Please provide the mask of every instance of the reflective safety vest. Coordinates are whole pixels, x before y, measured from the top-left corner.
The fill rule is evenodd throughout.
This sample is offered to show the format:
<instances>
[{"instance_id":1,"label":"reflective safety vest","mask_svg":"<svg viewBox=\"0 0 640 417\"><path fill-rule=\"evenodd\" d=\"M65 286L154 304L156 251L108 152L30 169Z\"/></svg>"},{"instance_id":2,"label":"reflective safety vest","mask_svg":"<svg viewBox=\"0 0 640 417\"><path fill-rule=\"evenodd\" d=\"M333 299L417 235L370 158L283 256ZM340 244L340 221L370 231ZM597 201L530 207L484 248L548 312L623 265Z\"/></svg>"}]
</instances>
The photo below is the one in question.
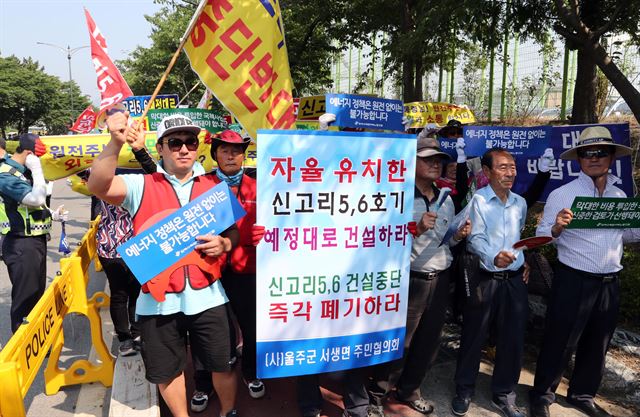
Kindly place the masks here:
<instances>
[{"instance_id":1,"label":"reflective safety vest","mask_svg":"<svg viewBox=\"0 0 640 417\"><path fill-rule=\"evenodd\" d=\"M7 199L4 203L4 219L0 209L0 229L5 231L4 224L8 223L8 229L6 233L22 236L37 236L44 235L50 232L52 224L50 211L45 205L35 208L29 207L11 199ZM14 167L3 162L0 166L0 174L10 174L28 183L27 178Z\"/></svg>"},{"instance_id":2,"label":"reflective safety vest","mask_svg":"<svg viewBox=\"0 0 640 417\"><path fill-rule=\"evenodd\" d=\"M0 234L4 235L7 234L10 229L9 219L8 218L6 214L5 205L4 207L4 202L0 196Z\"/></svg>"}]
</instances>

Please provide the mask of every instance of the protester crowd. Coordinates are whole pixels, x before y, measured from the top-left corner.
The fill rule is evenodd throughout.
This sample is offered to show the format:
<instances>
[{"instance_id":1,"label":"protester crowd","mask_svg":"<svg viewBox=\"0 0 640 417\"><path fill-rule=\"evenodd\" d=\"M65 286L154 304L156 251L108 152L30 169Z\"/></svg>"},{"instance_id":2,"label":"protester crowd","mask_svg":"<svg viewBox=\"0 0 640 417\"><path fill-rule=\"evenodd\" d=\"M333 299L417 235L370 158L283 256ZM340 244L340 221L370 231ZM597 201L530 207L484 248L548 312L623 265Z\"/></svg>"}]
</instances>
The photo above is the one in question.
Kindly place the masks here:
<instances>
[{"instance_id":1,"label":"protester crowd","mask_svg":"<svg viewBox=\"0 0 640 417\"><path fill-rule=\"evenodd\" d=\"M86 175L89 189L102 203L97 238L98 255L111 287L111 313L121 356L142 354L148 380L158 385L161 395L175 417L205 410L214 391L220 403L221 417L237 416L236 405L238 340L242 340L241 376L252 398L263 398L267 387L256 375L256 249L265 231L256 221L256 176L243 166L250 139L228 129L211 137L211 154L218 168L208 173L197 160L200 128L188 118L177 114L166 117L158 124L156 149L161 160L154 161L144 146L145 130L128 124L127 113L117 112L107 119L111 139ZM516 406L515 390L522 365L528 302L529 269L523 251L512 248L520 240L529 206L538 199L549 179L553 153L546 149L537 162L539 174L523 197L511 191L517 176L514 156L502 148L492 148L479 159L467 159L461 125L454 121L442 129L424 129L418 133L412 221L408 226L412 239L404 357L398 361L341 372L345 416L384 416L389 406L406 407L408 415L429 415L435 406L421 395L420 386L438 354L439 340L448 310L461 317L462 329L450 411L459 417L466 414L474 395L482 351L490 334L496 347L491 386L491 397L496 413L509 417L525 416ZM566 229L573 219L571 205L575 196L626 197L608 170L617 158L630 154L632 149L614 142L608 128L599 126L584 128L575 146L560 156L564 160L577 160L581 170L578 178L550 193L536 235L553 237L559 253L547 313L547 323L529 401L529 417L549 416L556 390L572 353L576 359L566 401L590 416L608 416L594 401L603 373L606 355L616 324L620 301L619 280L623 243L640 240L640 229ZM46 188L39 156L43 146L35 134L20 135L18 151L11 157L0 150L0 178L2 253L12 284L11 326L14 333L45 290L46 237L54 220L64 220L64 209L50 210L45 202ZM157 221L157 213L171 213L224 181L247 213L241 220L218 235L198 236L196 249L209 263L179 265L171 274L161 303L150 292L153 281L141 286L115 249ZM318 375L297 376L298 407L303 417L321 416L322 402ZM130 145L145 174L117 174L117 158L124 144ZM195 371L195 393L187 397L184 369L187 363L188 345ZM441 150L437 136L455 139L456 160ZM441 245L457 213L467 213L454 235ZM464 292L461 303L452 303L451 285ZM336 118L327 113L319 119L323 130Z\"/></svg>"}]
</instances>

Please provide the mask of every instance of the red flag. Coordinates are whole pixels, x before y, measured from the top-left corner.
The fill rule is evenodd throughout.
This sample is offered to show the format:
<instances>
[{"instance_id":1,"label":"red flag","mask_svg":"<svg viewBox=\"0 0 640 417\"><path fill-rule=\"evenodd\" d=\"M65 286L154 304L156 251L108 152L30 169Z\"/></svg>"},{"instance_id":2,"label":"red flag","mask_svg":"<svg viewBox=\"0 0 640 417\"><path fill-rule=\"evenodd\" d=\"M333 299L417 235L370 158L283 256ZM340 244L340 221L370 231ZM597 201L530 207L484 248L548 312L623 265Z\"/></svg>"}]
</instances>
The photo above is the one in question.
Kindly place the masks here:
<instances>
[{"instance_id":1,"label":"red flag","mask_svg":"<svg viewBox=\"0 0 640 417\"><path fill-rule=\"evenodd\" d=\"M100 112L107 107L119 102L133 94L126 82L107 54L107 48L106 41L85 7L85 14L90 35L92 60L97 76L97 84L101 94Z\"/></svg>"},{"instance_id":2,"label":"red flag","mask_svg":"<svg viewBox=\"0 0 640 417\"><path fill-rule=\"evenodd\" d=\"M78 133L85 134L89 133L95 126L97 114L96 114L91 105L89 105L80 115L77 119L74 124L71 128L71 130Z\"/></svg>"}]
</instances>

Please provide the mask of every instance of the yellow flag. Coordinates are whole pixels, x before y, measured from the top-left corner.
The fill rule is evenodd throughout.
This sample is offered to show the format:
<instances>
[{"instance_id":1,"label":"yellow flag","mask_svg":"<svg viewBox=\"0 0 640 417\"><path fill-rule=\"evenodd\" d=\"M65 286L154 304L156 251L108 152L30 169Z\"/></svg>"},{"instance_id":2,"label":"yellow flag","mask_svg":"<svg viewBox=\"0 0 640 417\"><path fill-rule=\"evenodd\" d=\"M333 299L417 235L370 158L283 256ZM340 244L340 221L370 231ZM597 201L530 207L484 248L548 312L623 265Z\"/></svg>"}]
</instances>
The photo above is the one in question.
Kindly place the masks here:
<instances>
[{"instance_id":1,"label":"yellow flag","mask_svg":"<svg viewBox=\"0 0 640 417\"><path fill-rule=\"evenodd\" d=\"M184 48L192 67L202 81L242 125L251 137L255 139L257 129L287 129L295 127L295 120L290 71L279 3L274 0L208 0L206 5L189 36Z\"/></svg>"}]
</instances>

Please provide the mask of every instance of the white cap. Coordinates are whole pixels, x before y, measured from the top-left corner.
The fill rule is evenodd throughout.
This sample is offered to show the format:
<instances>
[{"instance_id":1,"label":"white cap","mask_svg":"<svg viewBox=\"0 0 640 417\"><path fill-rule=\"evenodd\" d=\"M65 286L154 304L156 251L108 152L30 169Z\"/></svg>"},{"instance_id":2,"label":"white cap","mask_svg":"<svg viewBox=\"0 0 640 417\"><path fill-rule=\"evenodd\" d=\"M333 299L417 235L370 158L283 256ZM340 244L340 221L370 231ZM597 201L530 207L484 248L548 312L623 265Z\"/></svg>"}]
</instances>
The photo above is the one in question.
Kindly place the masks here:
<instances>
[{"instance_id":1,"label":"white cap","mask_svg":"<svg viewBox=\"0 0 640 417\"><path fill-rule=\"evenodd\" d=\"M201 129L200 127L194 124L190 118L180 114L173 114L162 119L157 127L157 138L158 140L162 138L168 134L178 131L184 131L195 134L196 136L200 133Z\"/></svg>"}]
</instances>

